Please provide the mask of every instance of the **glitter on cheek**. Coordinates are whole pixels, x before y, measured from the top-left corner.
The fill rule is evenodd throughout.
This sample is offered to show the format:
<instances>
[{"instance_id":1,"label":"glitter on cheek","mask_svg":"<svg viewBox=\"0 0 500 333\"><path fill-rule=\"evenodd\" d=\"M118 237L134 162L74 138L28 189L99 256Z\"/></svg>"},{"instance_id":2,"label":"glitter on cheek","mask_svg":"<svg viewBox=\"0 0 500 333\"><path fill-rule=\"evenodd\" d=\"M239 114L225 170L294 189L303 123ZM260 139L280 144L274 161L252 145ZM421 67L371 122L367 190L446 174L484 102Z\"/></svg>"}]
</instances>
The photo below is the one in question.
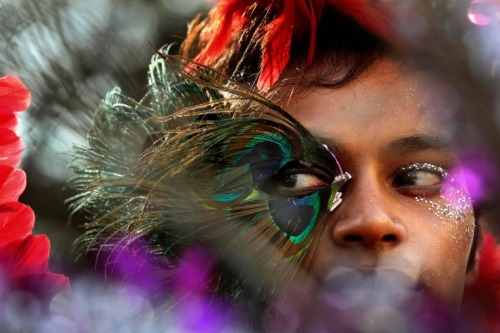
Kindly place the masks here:
<instances>
[{"instance_id":1,"label":"glitter on cheek","mask_svg":"<svg viewBox=\"0 0 500 333\"><path fill-rule=\"evenodd\" d=\"M417 197L415 198L417 202L422 202L428 205L428 210L441 221L453 222L456 226L464 226L467 237L473 237L475 226L471 199L465 189L458 187L445 187L445 189L436 201L422 197ZM455 235L450 235L458 241L463 239L462 234Z\"/></svg>"},{"instance_id":2,"label":"glitter on cheek","mask_svg":"<svg viewBox=\"0 0 500 333\"><path fill-rule=\"evenodd\" d=\"M426 170L435 172L441 175L443 179L441 195L435 200L429 199L423 196L419 196L415 197L417 202L422 202L428 205L428 210L441 221L447 221L452 222L458 226L465 226L467 235L471 237L474 233L475 225L473 215L472 201L466 187L464 179L458 168L449 172L439 166L428 163L416 163L402 168L403 171L409 171Z\"/></svg>"}]
</instances>

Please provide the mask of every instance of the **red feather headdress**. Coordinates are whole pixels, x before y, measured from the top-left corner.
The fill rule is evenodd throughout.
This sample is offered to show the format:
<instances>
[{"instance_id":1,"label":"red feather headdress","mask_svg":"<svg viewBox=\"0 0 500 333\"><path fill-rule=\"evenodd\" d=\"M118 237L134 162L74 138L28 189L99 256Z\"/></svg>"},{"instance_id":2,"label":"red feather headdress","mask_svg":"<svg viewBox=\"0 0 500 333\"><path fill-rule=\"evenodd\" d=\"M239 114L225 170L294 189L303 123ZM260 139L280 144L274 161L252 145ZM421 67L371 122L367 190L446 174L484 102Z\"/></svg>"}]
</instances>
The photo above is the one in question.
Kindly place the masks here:
<instances>
[{"instance_id":1,"label":"red feather headdress","mask_svg":"<svg viewBox=\"0 0 500 333\"><path fill-rule=\"evenodd\" d=\"M381 2L368 0L226 0L219 0L217 5L209 12L209 22L204 28L201 34L201 39L206 45L193 60L205 65L212 65L225 51L227 46L233 38L241 33L251 21L249 13L257 9L262 11L263 18L269 15L269 20L262 22L259 29L261 54L261 72L257 84L258 89L267 90L275 83L289 62L292 39L309 35L308 65L312 64L314 57L317 25L321 18L321 11L326 6L334 6L342 13L355 19L363 28L372 33L388 40L392 39L390 12Z\"/></svg>"}]
</instances>

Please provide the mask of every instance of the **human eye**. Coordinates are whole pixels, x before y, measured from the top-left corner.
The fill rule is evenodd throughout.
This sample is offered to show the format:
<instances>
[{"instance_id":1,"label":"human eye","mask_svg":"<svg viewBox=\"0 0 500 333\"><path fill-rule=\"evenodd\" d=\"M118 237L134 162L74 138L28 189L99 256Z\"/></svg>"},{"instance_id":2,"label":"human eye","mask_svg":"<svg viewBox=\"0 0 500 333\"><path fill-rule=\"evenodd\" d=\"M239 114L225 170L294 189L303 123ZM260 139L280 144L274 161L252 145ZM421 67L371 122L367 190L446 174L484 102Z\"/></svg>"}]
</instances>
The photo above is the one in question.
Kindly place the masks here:
<instances>
[{"instance_id":1,"label":"human eye","mask_svg":"<svg viewBox=\"0 0 500 333\"><path fill-rule=\"evenodd\" d=\"M326 186L326 182L321 179L317 176L311 173L290 173L278 178L277 185L285 191L291 191L300 193L304 191L309 192L312 190Z\"/></svg>"},{"instance_id":2,"label":"human eye","mask_svg":"<svg viewBox=\"0 0 500 333\"><path fill-rule=\"evenodd\" d=\"M295 160L287 163L282 167L262 185L261 190L270 196L267 204L269 209L269 215L274 226L295 245L302 243L313 231L316 224L322 217L326 210L328 198L328 194L332 192L332 185L338 180L320 167L308 162L299 160Z\"/></svg>"},{"instance_id":3,"label":"human eye","mask_svg":"<svg viewBox=\"0 0 500 333\"><path fill-rule=\"evenodd\" d=\"M281 197L297 198L304 197L313 193L320 191L329 187L330 182L327 181L328 177L324 171L305 162L301 161L295 161L286 165L265 184L264 189L268 192Z\"/></svg>"},{"instance_id":4,"label":"human eye","mask_svg":"<svg viewBox=\"0 0 500 333\"><path fill-rule=\"evenodd\" d=\"M429 163L416 163L402 167L396 172L392 181L392 186L396 188L401 193L405 195L412 196L431 197L440 194L441 192L443 181L447 175L447 171L442 167Z\"/></svg>"}]
</instances>

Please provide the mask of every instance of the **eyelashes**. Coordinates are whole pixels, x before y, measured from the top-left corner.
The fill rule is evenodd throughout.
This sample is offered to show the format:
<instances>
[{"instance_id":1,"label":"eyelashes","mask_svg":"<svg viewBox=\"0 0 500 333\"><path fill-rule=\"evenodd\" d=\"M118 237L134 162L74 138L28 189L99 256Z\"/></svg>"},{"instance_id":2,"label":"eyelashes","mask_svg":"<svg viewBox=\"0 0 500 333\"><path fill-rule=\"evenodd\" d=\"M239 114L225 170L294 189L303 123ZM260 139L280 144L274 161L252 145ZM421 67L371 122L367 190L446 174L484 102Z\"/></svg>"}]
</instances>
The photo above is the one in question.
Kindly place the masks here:
<instances>
[{"instance_id":1,"label":"eyelashes","mask_svg":"<svg viewBox=\"0 0 500 333\"><path fill-rule=\"evenodd\" d=\"M392 181L392 185L396 190L404 195L419 197L430 197L441 194L443 182L448 175L447 170L442 167L429 163L416 163L400 168L395 174Z\"/></svg>"}]
</instances>

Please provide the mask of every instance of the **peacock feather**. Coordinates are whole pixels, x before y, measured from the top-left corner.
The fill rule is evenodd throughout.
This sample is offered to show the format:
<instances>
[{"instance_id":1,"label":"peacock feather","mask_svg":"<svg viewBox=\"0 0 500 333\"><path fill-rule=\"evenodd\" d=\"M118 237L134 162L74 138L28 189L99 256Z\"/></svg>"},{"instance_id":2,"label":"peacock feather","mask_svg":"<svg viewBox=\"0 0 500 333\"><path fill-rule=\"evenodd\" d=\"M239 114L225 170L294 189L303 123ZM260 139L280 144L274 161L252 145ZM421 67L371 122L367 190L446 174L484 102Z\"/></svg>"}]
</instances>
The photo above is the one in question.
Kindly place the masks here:
<instances>
[{"instance_id":1,"label":"peacock feather","mask_svg":"<svg viewBox=\"0 0 500 333\"><path fill-rule=\"evenodd\" d=\"M88 138L89 146L77 148L74 169L77 175L73 181L80 194L72 199L73 211L84 212L87 219L85 234L78 241L81 251L100 250L107 246L113 246L113 239L127 235L128 239L147 239L152 254L175 261L186 248L195 244L207 246L232 274L218 278L219 284L228 284L228 279L253 288L273 288L295 275L306 253L313 250L321 238L324 217L340 200L339 189L347 179L332 153L299 123L269 99L213 70L180 57L167 55L163 50L154 55L149 69L148 92L142 100L136 101L124 96L118 87L109 92L98 108ZM223 294L225 286L218 285L216 289Z\"/></svg>"}]
</instances>

